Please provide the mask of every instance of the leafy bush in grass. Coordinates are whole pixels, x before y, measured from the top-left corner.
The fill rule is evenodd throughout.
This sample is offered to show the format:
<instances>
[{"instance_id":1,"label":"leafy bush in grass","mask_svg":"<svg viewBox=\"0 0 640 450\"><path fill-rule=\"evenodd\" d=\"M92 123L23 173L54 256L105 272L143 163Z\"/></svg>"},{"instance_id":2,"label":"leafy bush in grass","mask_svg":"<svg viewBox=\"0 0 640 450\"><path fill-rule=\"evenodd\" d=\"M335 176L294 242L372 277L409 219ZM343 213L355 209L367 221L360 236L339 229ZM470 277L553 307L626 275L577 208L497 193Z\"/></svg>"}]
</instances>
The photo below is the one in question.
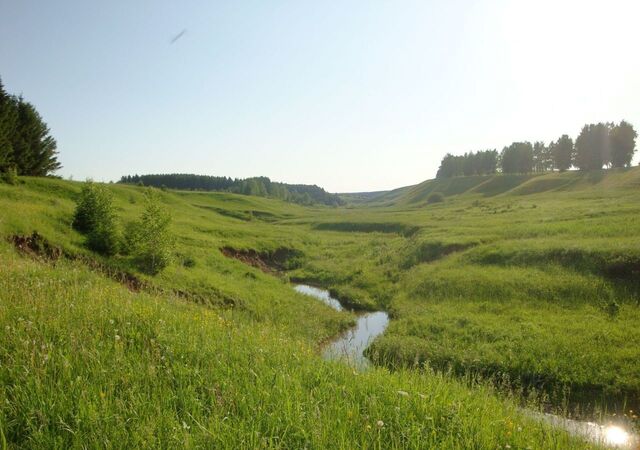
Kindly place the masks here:
<instances>
[{"instance_id":1,"label":"leafy bush in grass","mask_svg":"<svg viewBox=\"0 0 640 450\"><path fill-rule=\"evenodd\" d=\"M182 258L182 263L183 267L188 268L192 268L196 266L196 260L191 256L187 255Z\"/></svg>"},{"instance_id":2,"label":"leafy bush in grass","mask_svg":"<svg viewBox=\"0 0 640 450\"><path fill-rule=\"evenodd\" d=\"M150 274L156 274L168 266L171 260L174 242L170 229L171 217L168 211L159 203L158 194L154 191L150 190L145 193L145 208L139 220L127 226L126 235L127 249L142 270Z\"/></svg>"},{"instance_id":3,"label":"leafy bush in grass","mask_svg":"<svg viewBox=\"0 0 640 450\"><path fill-rule=\"evenodd\" d=\"M111 192L101 185L88 181L82 188L77 204L72 224L75 229L83 233L87 234L87 244L89 248L100 253L108 255L112 255L117 253L120 246L121 237L117 218L113 204L113 198Z\"/></svg>"},{"instance_id":4,"label":"leafy bush in grass","mask_svg":"<svg viewBox=\"0 0 640 450\"><path fill-rule=\"evenodd\" d=\"M4 173L0 174L0 180L1 180L6 183L12 185L17 185L19 182L17 171L18 170L14 167L10 167Z\"/></svg>"}]
</instances>

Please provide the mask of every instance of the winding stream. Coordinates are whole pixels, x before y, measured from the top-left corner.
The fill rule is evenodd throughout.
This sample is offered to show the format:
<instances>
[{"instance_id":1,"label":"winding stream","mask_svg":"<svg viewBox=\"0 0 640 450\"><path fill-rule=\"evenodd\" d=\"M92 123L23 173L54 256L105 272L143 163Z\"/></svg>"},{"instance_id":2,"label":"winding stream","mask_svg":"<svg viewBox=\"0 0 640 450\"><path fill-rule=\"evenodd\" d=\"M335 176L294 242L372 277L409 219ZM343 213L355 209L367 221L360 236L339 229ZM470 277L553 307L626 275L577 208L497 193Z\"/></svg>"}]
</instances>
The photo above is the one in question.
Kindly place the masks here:
<instances>
[{"instance_id":1,"label":"winding stream","mask_svg":"<svg viewBox=\"0 0 640 450\"><path fill-rule=\"evenodd\" d=\"M325 358L330 359L340 359L357 368L362 369L369 366L370 362L364 355L364 351L367 347L376 337L384 332L389 322L389 317L387 313L382 311L363 313L358 315L357 322L355 326L338 336L328 344L323 353ZM332 298L328 291L307 285L297 284L294 289L301 293L317 298L336 310L343 311L344 308L337 299Z\"/></svg>"},{"instance_id":2,"label":"winding stream","mask_svg":"<svg viewBox=\"0 0 640 450\"><path fill-rule=\"evenodd\" d=\"M328 359L340 359L359 369L364 369L371 364L364 354L366 347L378 336L384 332L389 322L388 313L381 311L359 314L356 325L351 329L338 336L328 344L324 351L323 356ZM637 448L640 444L640 437L620 425L602 425L594 422L574 420L556 415L542 413L528 409L523 409L524 414L564 430L573 435L582 437L589 441L612 448L627 449ZM332 297L326 290L303 284L298 284L293 287L298 292L311 296L322 301L332 308L341 311L345 310L338 300Z\"/></svg>"}]
</instances>

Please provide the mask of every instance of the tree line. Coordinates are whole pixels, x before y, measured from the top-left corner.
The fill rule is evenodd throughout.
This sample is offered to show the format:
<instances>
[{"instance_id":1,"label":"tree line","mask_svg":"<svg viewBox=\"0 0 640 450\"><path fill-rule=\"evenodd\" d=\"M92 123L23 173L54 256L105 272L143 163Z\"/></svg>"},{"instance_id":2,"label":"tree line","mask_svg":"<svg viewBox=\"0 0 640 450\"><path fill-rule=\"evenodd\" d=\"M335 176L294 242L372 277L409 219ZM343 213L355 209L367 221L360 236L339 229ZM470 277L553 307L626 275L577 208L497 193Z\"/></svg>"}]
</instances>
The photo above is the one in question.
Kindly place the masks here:
<instances>
[{"instance_id":1,"label":"tree line","mask_svg":"<svg viewBox=\"0 0 640 450\"><path fill-rule=\"evenodd\" d=\"M234 179L227 177L187 174L151 174L149 175L130 175L121 177L119 183L140 185L185 190L218 191L274 198L290 202L307 205L315 204L340 205L344 203L338 195L329 193L322 188L315 185L290 184L271 181L268 177L254 177L243 179Z\"/></svg>"},{"instance_id":2,"label":"tree line","mask_svg":"<svg viewBox=\"0 0 640 450\"><path fill-rule=\"evenodd\" d=\"M499 153L495 150L471 152L456 156L448 153L442 160L435 178L446 178L456 176L485 175L499 172L520 174L558 170L565 171L574 168L581 170L596 170L613 167L617 168L630 166L635 151L637 133L631 124L623 120L617 125L611 122L585 125L575 141L567 135L563 135L559 139L548 144L538 141L533 144L529 141L515 142L506 147Z\"/></svg>"},{"instance_id":3,"label":"tree line","mask_svg":"<svg viewBox=\"0 0 640 450\"><path fill-rule=\"evenodd\" d=\"M0 79L0 173L31 176L47 176L62 167L57 158L57 144L55 140L50 134L50 130L34 106L19 96L11 95L6 92Z\"/></svg>"}]
</instances>

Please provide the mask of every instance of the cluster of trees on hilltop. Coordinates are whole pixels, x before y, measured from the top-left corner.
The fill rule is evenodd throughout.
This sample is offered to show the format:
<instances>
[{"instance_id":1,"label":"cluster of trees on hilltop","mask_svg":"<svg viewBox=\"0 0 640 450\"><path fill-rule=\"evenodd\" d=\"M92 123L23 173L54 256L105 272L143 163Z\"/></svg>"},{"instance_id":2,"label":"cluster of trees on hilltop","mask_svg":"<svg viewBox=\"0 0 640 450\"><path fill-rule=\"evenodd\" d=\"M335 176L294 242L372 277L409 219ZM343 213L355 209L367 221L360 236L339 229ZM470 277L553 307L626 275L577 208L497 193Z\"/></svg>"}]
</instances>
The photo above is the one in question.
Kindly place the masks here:
<instances>
[{"instance_id":1,"label":"cluster of trees on hilltop","mask_svg":"<svg viewBox=\"0 0 640 450\"><path fill-rule=\"evenodd\" d=\"M33 105L27 102L20 96L19 97L6 93L0 80L0 173L14 172L18 175L39 176L49 175L61 167L57 159L57 145L55 140L50 134L50 130Z\"/></svg>"},{"instance_id":2,"label":"cluster of trees on hilltop","mask_svg":"<svg viewBox=\"0 0 640 450\"><path fill-rule=\"evenodd\" d=\"M574 167L581 170L598 170L604 167L630 167L635 150L637 134L632 125L624 120L618 124L610 123L586 124L574 142L568 135L563 135L556 141L551 142L547 145L543 142L515 142L505 148L499 153L495 150L471 152L458 156L447 154L443 159L437 173L436 178L490 174L499 171L503 173L523 173L543 172L556 170L564 171Z\"/></svg>"},{"instance_id":3,"label":"cluster of trees on hilltop","mask_svg":"<svg viewBox=\"0 0 640 450\"><path fill-rule=\"evenodd\" d=\"M437 178L444 178L463 175L463 176L492 174L497 171L498 163L498 152L495 150L484 150L486 151L471 152L456 156L448 154L443 158L442 162L437 174Z\"/></svg>"},{"instance_id":4,"label":"cluster of trees on hilltop","mask_svg":"<svg viewBox=\"0 0 640 450\"><path fill-rule=\"evenodd\" d=\"M296 203L308 205L315 204L340 205L345 202L336 194L332 194L315 185L289 184L271 181L268 177L255 177L243 179L234 179L227 177L212 176L189 174L151 174L149 175L131 175L121 177L119 183L132 184L139 184L161 188L167 188L187 190L220 191L274 198Z\"/></svg>"}]
</instances>

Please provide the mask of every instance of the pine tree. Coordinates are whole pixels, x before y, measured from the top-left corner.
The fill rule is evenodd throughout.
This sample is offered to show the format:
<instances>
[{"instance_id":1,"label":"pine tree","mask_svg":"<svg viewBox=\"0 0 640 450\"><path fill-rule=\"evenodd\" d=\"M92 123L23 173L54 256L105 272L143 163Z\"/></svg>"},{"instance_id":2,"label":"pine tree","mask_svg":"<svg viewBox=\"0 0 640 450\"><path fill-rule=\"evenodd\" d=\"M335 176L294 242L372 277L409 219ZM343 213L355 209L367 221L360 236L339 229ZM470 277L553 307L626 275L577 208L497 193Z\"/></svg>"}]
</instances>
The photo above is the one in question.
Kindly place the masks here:
<instances>
[{"instance_id":1,"label":"pine tree","mask_svg":"<svg viewBox=\"0 0 640 450\"><path fill-rule=\"evenodd\" d=\"M17 105L17 122L12 139L13 155L13 160L20 175L39 176L46 176L60 168L61 164L57 161L56 142L50 135L50 130L34 107L29 103L20 98Z\"/></svg>"},{"instance_id":2,"label":"pine tree","mask_svg":"<svg viewBox=\"0 0 640 450\"><path fill-rule=\"evenodd\" d=\"M14 166L12 139L15 132L17 117L17 108L16 99L5 92L0 79L0 172L6 172Z\"/></svg>"}]
</instances>

